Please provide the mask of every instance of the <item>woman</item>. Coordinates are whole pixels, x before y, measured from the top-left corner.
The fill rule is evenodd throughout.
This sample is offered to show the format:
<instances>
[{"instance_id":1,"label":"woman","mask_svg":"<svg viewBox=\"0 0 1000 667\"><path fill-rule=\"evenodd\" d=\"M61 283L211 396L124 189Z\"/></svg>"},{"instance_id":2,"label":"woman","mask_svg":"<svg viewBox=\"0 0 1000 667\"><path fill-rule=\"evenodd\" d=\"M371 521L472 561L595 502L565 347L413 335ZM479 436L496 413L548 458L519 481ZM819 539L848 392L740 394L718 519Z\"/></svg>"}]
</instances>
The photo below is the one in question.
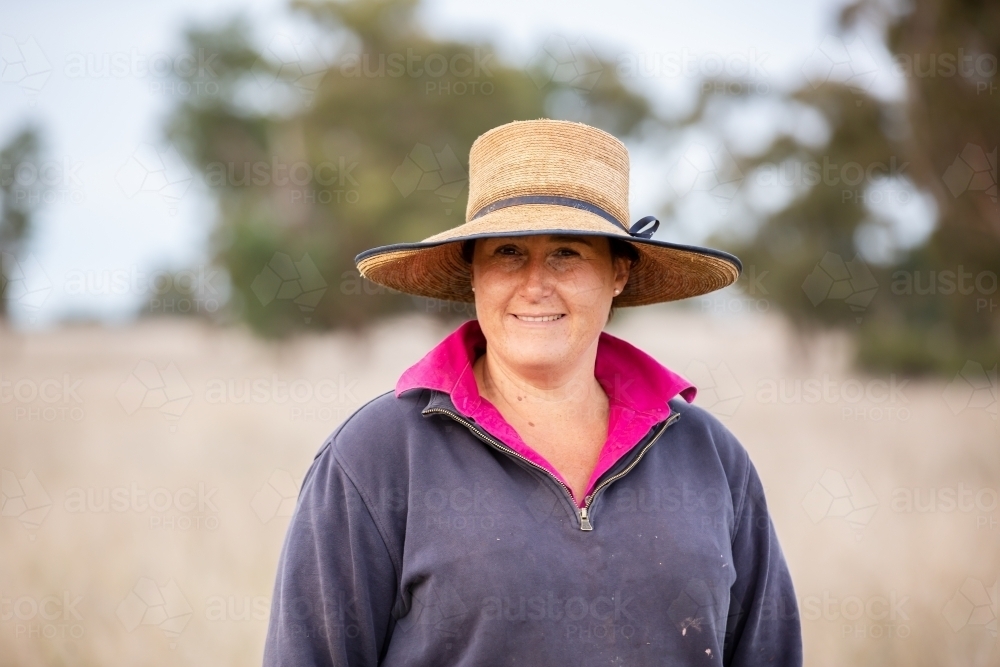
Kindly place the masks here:
<instances>
[{"instance_id":1,"label":"woman","mask_svg":"<svg viewBox=\"0 0 1000 667\"><path fill-rule=\"evenodd\" d=\"M628 226L628 154L623 144L603 131L578 123L542 119L509 123L479 136L470 151L470 192L466 223L418 243L378 247L357 256L359 271L371 280L406 293L475 303L477 319L465 323L401 376L395 388L359 408L323 445L306 475L279 564L264 662L268 666L621 665L801 665L800 623L791 579L769 517L759 477L739 441L709 413L691 404L697 388L638 349L602 331L613 307L649 304L703 294L735 282L742 267L737 258L720 251L652 240L654 217Z\"/></svg>"}]
</instances>

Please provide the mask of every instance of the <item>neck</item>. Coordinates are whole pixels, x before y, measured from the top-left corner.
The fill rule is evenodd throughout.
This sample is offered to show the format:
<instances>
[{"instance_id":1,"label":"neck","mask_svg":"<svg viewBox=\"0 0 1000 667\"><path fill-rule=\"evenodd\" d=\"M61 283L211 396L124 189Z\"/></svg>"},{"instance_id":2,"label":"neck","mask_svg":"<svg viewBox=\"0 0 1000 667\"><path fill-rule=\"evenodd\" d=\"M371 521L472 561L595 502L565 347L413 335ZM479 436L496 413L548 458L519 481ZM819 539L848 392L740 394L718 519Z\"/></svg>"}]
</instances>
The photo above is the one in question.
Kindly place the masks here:
<instances>
[{"instance_id":1,"label":"neck","mask_svg":"<svg viewBox=\"0 0 1000 667\"><path fill-rule=\"evenodd\" d=\"M565 412L570 411L576 413L597 404L607 406L607 396L594 374L598 341L596 339L589 349L571 364L563 368L519 369L493 354L490 347L474 363L473 370L481 396L495 405L505 403L520 410Z\"/></svg>"}]
</instances>

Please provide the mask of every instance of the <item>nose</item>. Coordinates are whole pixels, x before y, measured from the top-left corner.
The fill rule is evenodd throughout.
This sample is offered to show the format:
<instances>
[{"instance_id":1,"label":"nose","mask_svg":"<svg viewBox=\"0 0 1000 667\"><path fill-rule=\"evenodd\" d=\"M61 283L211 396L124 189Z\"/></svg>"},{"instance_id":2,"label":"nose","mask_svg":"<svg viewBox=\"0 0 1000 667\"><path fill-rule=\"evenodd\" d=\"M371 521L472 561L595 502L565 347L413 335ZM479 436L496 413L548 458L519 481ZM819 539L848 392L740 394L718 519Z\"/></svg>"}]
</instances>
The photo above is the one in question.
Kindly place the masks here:
<instances>
[{"instance_id":1,"label":"nose","mask_svg":"<svg viewBox=\"0 0 1000 667\"><path fill-rule=\"evenodd\" d=\"M521 287L522 294L527 298L533 301L540 300L552 292L555 280L553 273L546 264L544 255L539 253L532 253L523 268L523 281Z\"/></svg>"}]
</instances>

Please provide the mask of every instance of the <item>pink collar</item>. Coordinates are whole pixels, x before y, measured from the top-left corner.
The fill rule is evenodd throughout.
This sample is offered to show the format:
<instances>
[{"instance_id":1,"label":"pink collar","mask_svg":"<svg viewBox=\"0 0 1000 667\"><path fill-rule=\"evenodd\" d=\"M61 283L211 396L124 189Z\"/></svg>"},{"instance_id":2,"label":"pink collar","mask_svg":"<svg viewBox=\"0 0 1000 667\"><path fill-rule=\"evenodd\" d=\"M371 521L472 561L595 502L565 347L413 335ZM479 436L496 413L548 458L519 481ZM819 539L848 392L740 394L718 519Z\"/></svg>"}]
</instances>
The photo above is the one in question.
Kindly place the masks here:
<instances>
[{"instance_id":1,"label":"pink collar","mask_svg":"<svg viewBox=\"0 0 1000 667\"><path fill-rule=\"evenodd\" d=\"M609 433L584 495L590 494L599 478L639 442L652 426L666 419L671 413L668 401L679 394L690 404L694 399L697 389L688 381L634 346L605 332L600 333L594 374L610 399ZM396 397L408 390L418 388L434 389L449 394L456 409L465 416L473 419L479 426L526 458L545 468L565 484L565 480L555 468L523 440L490 402L480 396L471 363L486 350L486 340L477 320L468 320L399 377L395 390ZM578 506L585 504L577 499Z\"/></svg>"}]
</instances>

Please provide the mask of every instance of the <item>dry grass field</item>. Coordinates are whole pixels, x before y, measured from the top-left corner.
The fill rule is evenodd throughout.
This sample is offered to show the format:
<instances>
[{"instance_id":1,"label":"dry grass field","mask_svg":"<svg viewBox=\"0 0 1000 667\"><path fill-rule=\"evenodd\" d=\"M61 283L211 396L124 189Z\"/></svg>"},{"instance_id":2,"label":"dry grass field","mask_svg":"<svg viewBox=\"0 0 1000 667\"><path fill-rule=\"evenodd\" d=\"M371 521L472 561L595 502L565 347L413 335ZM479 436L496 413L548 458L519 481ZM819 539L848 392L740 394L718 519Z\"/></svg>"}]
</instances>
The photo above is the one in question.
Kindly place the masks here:
<instances>
[{"instance_id":1,"label":"dry grass field","mask_svg":"<svg viewBox=\"0 0 1000 667\"><path fill-rule=\"evenodd\" d=\"M152 666L251 665L260 664L276 562L300 480L325 436L366 400L392 388L398 375L451 330L438 323L411 315L362 334L309 335L280 343L262 342L241 329L216 329L196 320L148 319L118 329L79 325L38 333L0 331L0 459L3 493L0 521L0 665ZM848 339L832 334L800 344L777 316L716 316L665 306L618 312L608 330L640 347L699 386L696 403L713 411L744 444L761 474L780 539L790 564L802 612L807 666L932 665L969 667L1000 664L997 629L1000 564L1000 430L997 419L996 371L971 362L953 379L922 381L859 375L850 369Z\"/></svg>"}]
</instances>

